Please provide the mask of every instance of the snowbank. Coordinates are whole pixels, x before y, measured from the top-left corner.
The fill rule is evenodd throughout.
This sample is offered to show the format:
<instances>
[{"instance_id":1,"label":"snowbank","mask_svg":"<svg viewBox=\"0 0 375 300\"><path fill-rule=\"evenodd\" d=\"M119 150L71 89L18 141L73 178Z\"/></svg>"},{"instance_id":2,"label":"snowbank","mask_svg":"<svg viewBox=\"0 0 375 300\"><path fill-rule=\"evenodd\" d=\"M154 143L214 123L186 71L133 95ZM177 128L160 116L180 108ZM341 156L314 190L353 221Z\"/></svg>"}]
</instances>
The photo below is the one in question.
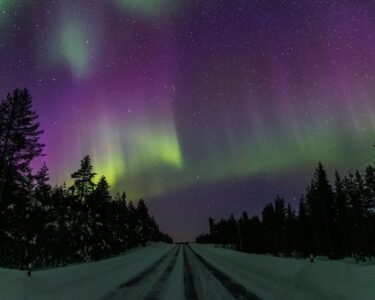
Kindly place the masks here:
<instances>
[{"instance_id":1,"label":"snowbank","mask_svg":"<svg viewBox=\"0 0 375 300\"><path fill-rule=\"evenodd\" d=\"M316 299L323 300L327 299L344 300L375 300L375 266L367 265L355 265L340 261L324 261L318 260L312 264L307 261L261 255L248 254L221 248L217 248L207 245L195 245L191 247L210 263L264 299L275 299L308 300Z\"/></svg>"}]
</instances>

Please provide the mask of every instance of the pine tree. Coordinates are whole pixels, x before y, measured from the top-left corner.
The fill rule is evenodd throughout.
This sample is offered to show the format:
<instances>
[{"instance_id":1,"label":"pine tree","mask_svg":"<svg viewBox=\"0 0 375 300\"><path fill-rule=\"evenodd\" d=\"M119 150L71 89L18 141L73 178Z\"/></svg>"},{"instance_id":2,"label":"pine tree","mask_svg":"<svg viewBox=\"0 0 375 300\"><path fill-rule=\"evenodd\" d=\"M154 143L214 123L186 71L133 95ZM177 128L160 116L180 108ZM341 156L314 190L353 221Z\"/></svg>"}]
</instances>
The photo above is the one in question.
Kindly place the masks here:
<instances>
[{"instance_id":1,"label":"pine tree","mask_svg":"<svg viewBox=\"0 0 375 300\"><path fill-rule=\"evenodd\" d=\"M15 90L12 95L8 94L7 99L0 102L0 264L8 267L23 268L31 261L36 266L54 265L58 266L73 262L104 258L151 240L171 241L169 236L161 233L153 217L150 216L144 201L140 201L136 209L132 204L127 205L125 193L114 199L110 195L108 182L102 176L96 187L94 183L95 176L89 155L83 158L80 169L72 175L75 184L67 190L66 185L50 188L48 167L44 164L35 176L30 167L31 160L41 155L44 144L39 143L39 136L42 132L39 128L36 112L32 109L31 98L26 90Z\"/></svg>"},{"instance_id":2,"label":"pine tree","mask_svg":"<svg viewBox=\"0 0 375 300\"><path fill-rule=\"evenodd\" d=\"M375 167L367 166L364 176L358 171L343 178L336 171L334 190L328 180L327 175L321 163L319 163L312 180L306 191L306 196L302 195L299 205L298 216L289 203L285 210L285 202L279 195L273 203L266 205L262 211L262 220L255 216L249 220L246 211L239 220L235 220L232 214L229 219L222 219L215 224L216 243L229 244L237 243L234 238L236 234L233 230L235 224L240 225L240 234L244 251L259 253L271 253L275 255L283 254L307 257L311 254L326 255L332 258L338 258L351 255L360 261L375 255ZM204 234L197 237L197 242L211 242L211 234ZM213 219L209 218L210 228L214 224Z\"/></svg>"},{"instance_id":3,"label":"pine tree","mask_svg":"<svg viewBox=\"0 0 375 300\"><path fill-rule=\"evenodd\" d=\"M126 193L124 192L116 195L115 199L111 204L111 215L116 221L112 223L111 229L112 235L112 239L114 246L114 251L118 253L127 249L131 247L129 235L129 223L130 219L129 214L129 209L126 200Z\"/></svg>"},{"instance_id":4,"label":"pine tree","mask_svg":"<svg viewBox=\"0 0 375 300\"><path fill-rule=\"evenodd\" d=\"M249 248L251 252L258 253L263 253L266 251L265 248L265 243L264 234L261 221L258 216L254 216L249 220L250 234L248 237L250 241L249 242Z\"/></svg>"},{"instance_id":5,"label":"pine tree","mask_svg":"<svg viewBox=\"0 0 375 300\"><path fill-rule=\"evenodd\" d=\"M299 206L297 221L298 227L298 239L297 237L298 244L295 248L301 253L303 257L308 257L311 253L315 253L315 245L313 236L311 228L311 224L308 213L306 201L304 196L302 195L300 199Z\"/></svg>"},{"instance_id":6,"label":"pine tree","mask_svg":"<svg viewBox=\"0 0 375 300\"><path fill-rule=\"evenodd\" d=\"M343 184L340 175L336 170L335 175L335 207L337 219L335 220L336 222L337 242L339 254L341 256L348 254L348 234L349 230L348 217L348 207L347 196L344 191Z\"/></svg>"},{"instance_id":7,"label":"pine tree","mask_svg":"<svg viewBox=\"0 0 375 300\"><path fill-rule=\"evenodd\" d=\"M273 231L275 250L277 254L285 253L285 223L286 215L285 200L278 195L277 196L274 202L274 214Z\"/></svg>"},{"instance_id":8,"label":"pine tree","mask_svg":"<svg viewBox=\"0 0 375 300\"><path fill-rule=\"evenodd\" d=\"M39 196L40 200L44 199L49 196L48 195L51 189L51 187L48 183L49 179L49 171L47 166L44 162L41 168L37 173L35 177L36 181L36 193L40 195Z\"/></svg>"},{"instance_id":9,"label":"pine tree","mask_svg":"<svg viewBox=\"0 0 375 300\"><path fill-rule=\"evenodd\" d=\"M375 167L371 165L370 165L366 168L365 173L365 179L364 177L365 183L365 196L364 203L366 211L366 214L370 216L374 216L375 214Z\"/></svg>"},{"instance_id":10,"label":"pine tree","mask_svg":"<svg viewBox=\"0 0 375 300\"><path fill-rule=\"evenodd\" d=\"M136 209L136 214L138 222L136 231L137 231L139 235L140 242L143 246L148 240L149 242L151 234L152 233L150 225L149 213L147 208L143 199L139 199Z\"/></svg>"},{"instance_id":11,"label":"pine tree","mask_svg":"<svg viewBox=\"0 0 375 300\"><path fill-rule=\"evenodd\" d=\"M208 220L209 224L209 234L211 238L211 243L215 243L215 224L214 219L210 217Z\"/></svg>"},{"instance_id":12,"label":"pine tree","mask_svg":"<svg viewBox=\"0 0 375 300\"><path fill-rule=\"evenodd\" d=\"M232 213L227 221L227 230L226 234L227 238L226 239L230 241L230 244L235 245L236 249L239 249L240 247L240 243L238 227L237 221Z\"/></svg>"},{"instance_id":13,"label":"pine tree","mask_svg":"<svg viewBox=\"0 0 375 300\"><path fill-rule=\"evenodd\" d=\"M99 199L103 200L104 201L109 201L111 197L110 194L110 187L105 176L102 176L99 181L95 189L94 195Z\"/></svg>"},{"instance_id":14,"label":"pine tree","mask_svg":"<svg viewBox=\"0 0 375 300\"><path fill-rule=\"evenodd\" d=\"M95 185L93 181L93 180L96 175L97 174L93 172L93 168L91 164L91 160L89 156L87 155L81 160L81 164L80 169L72 174L71 176L74 180L74 190L75 192L78 196L81 201L85 200L85 199L89 194L93 192Z\"/></svg>"},{"instance_id":15,"label":"pine tree","mask_svg":"<svg viewBox=\"0 0 375 300\"><path fill-rule=\"evenodd\" d=\"M266 252L270 253L277 254L275 243L274 231L275 225L275 213L274 208L272 203L266 205L263 210L262 213L262 224L265 242L264 247Z\"/></svg>"},{"instance_id":16,"label":"pine tree","mask_svg":"<svg viewBox=\"0 0 375 300\"><path fill-rule=\"evenodd\" d=\"M6 99L1 101L0 106L0 224L1 228L0 241L0 252L2 252L1 248L6 247L14 250L7 254L9 265L23 267L26 261L31 254L35 237L35 228L30 228L30 222L33 212L35 201L33 197L34 177L31 172L30 164L33 159L41 155L44 145L38 141L43 131L39 129L38 116L32 107L32 99L27 90L20 90L16 89L12 94L8 94ZM13 259L17 257L23 257L22 261L18 258L18 265L15 265L16 261Z\"/></svg>"},{"instance_id":17,"label":"pine tree","mask_svg":"<svg viewBox=\"0 0 375 300\"><path fill-rule=\"evenodd\" d=\"M373 165L369 165L366 169L365 174L365 196L364 202L366 218L366 223L365 225L367 229L368 233L368 239L369 244L372 249L373 255L375 251L375 168Z\"/></svg>"},{"instance_id":18,"label":"pine tree","mask_svg":"<svg viewBox=\"0 0 375 300\"><path fill-rule=\"evenodd\" d=\"M8 94L6 99L1 102L0 107L0 202L1 204L5 192L14 192L27 189L28 181L28 177L30 173L30 164L33 159L41 155L44 145L38 141L43 131L39 129L38 116L32 107L32 98L26 89L23 90L15 89L12 94Z\"/></svg>"},{"instance_id":19,"label":"pine tree","mask_svg":"<svg viewBox=\"0 0 375 300\"><path fill-rule=\"evenodd\" d=\"M319 164L314 175L307 197L309 207L311 215L313 230L318 252L321 254L333 257L337 255L334 245L333 231L335 216L333 200L334 196L332 188L327 177L326 171L325 171L323 166L319 161Z\"/></svg>"},{"instance_id":20,"label":"pine tree","mask_svg":"<svg viewBox=\"0 0 375 300\"><path fill-rule=\"evenodd\" d=\"M29 188L33 190L29 192L30 198L27 204L27 212L25 221L28 239L29 242L28 247L29 248L28 252L32 253L31 258L35 266L39 266L46 262L48 248L50 236L48 235L47 224L51 221L50 208L51 204L50 197L51 186L48 184L49 178L47 164L43 164L40 170L38 171L36 176L29 176L32 186ZM34 182L34 177L35 179L35 185Z\"/></svg>"},{"instance_id":21,"label":"pine tree","mask_svg":"<svg viewBox=\"0 0 375 300\"><path fill-rule=\"evenodd\" d=\"M129 201L127 208L128 208L128 243L130 248L137 246L140 244L138 232L137 231L139 230L138 225L137 217L136 213L136 209L132 201Z\"/></svg>"},{"instance_id":22,"label":"pine tree","mask_svg":"<svg viewBox=\"0 0 375 300\"><path fill-rule=\"evenodd\" d=\"M241 249L239 250L245 251L249 251L250 247L249 240L249 236L251 231L250 226L250 222L248 214L246 211L242 211L242 216L238 222L239 224L240 233L241 241Z\"/></svg>"},{"instance_id":23,"label":"pine tree","mask_svg":"<svg viewBox=\"0 0 375 300\"><path fill-rule=\"evenodd\" d=\"M297 231L297 220L295 210L291 207L290 203L288 203L286 212L285 225L285 252L286 256L291 256L293 251L294 252L297 248L297 244L296 242L298 238Z\"/></svg>"},{"instance_id":24,"label":"pine tree","mask_svg":"<svg viewBox=\"0 0 375 300\"><path fill-rule=\"evenodd\" d=\"M72 174L71 176L74 180L74 185L69 189L72 191L71 196L71 211L72 237L71 235L72 243L72 247L76 249L75 251L74 260L80 261L81 260L87 261L91 260L92 252L93 227L92 225L94 221L92 211L90 207L92 195L94 191L95 185L93 181L96 174L93 170L90 157L87 155L81 160L80 169Z\"/></svg>"},{"instance_id":25,"label":"pine tree","mask_svg":"<svg viewBox=\"0 0 375 300\"><path fill-rule=\"evenodd\" d=\"M357 170L354 177L354 181L355 189L352 198L352 204L353 216L358 235L361 237L360 248L360 252L363 256L369 254L368 235L367 230L365 225L366 223L366 216L365 199L364 194L365 196L365 191L364 182L362 177L358 170Z\"/></svg>"},{"instance_id":26,"label":"pine tree","mask_svg":"<svg viewBox=\"0 0 375 300\"><path fill-rule=\"evenodd\" d=\"M87 208L90 215L90 220L91 222L90 227L92 232L91 243L90 245L92 250L89 256L96 260L104 257L110 250L110 245L111 241L110 236L111 235L109 223L111 222L111 219L109 203L111 199L110 192L110 187L105 177L106 176L102 176L99 181L93 193L87 202Z\"/></svg>"}]
</instances>

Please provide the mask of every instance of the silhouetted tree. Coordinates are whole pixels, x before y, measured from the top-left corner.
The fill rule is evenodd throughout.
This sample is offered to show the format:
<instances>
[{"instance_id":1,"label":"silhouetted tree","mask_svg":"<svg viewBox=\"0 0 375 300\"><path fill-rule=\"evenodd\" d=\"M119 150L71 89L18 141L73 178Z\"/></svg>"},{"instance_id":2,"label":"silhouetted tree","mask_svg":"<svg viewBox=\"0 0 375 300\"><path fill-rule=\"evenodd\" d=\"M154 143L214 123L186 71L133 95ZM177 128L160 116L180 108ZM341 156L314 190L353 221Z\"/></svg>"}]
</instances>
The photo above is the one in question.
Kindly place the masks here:
<instances>
[{"instance_id":1,"label":"silhouetted tree","mask_svg":"<svg viewBox=\"0 0 375 300\"><path fill-rule=\"evenodd\" d=\"M277 248L275 245L275 231L274 233L275 225L275 213L274 208L272 203L266 205L263 210L262 213L262 221L264 237L265 242L264 246L265 252L276 254L277 254Z\"/></svg>"},{"instance_id":2,"label":"silhouetted tree","mask_svg":"<svg viewBox=\"0 0 375 300\"><path fill-rule=\"evenodd\" d=\"M327 175L321 163L320 162L315 172L313 178L310 188L307 194L307 202L311 216L313 232L317 249L316 249L319 254L328 253L332 257L337 255L333 242L333 232L335 216L334 211L334 206L333 202L334 196L332 188L328 180Z\"/></svg>"},{"instance_id":3,"label":"silhouetted tree","mask_svg":"<svg viewBox=\"0 0 375 300\"><path fill-rule=\"evenodd\" d=\"M13 194L21 190L25 190L30 182L27 181L30 174L30 164L33 159L41 155L44 145L38 141L43 131L39 129L39 124L37 120L38 116L32 107L32 99L27 90L15 89L12 94L8 94L6 99L1 101L0 106L0 202L1 204L5 192Z\"/></svg>"},{"instance_id":4,"label":"silhouetted tree","mask_svg":"<svg viewBox=\"0 0 375 300\"><path fill-rule=\"evenodd\" d=\"M31 98L26 90L16 90L0 103L0 265L15 268L25 268L31 260L34 266L61 265L74 262L95 260L114 255L140 244L145 244L149 241L158 241L173 242L169 236L161 232L153 217L149 213L143 199L138 204L136 209L132 203L127 204L125 192L112 198L109 184L104 176L100 178L97 184L93 183L95 175L89 156L85 156L81 161L80 169L72 174L75 183L68 188L64 185L51 188L49 184L49 171L44 163L35 176L30 166L32 160L41 155L43 146L39 141L39 136L42 132L37 121L37 115L32 109Z\"/></svg>"},{"instance_id":5,"label":"silhouetted tree","mask_svg":"<svg viewBox=\"0 0 375 300\"><path fill-rule=\"evenodd\" d=\"M274 202L274 214L273 227L274 225L273 232L275 251L278 255L279 254L285 253L286 245L285 246L286 232L285 234L286 226L286 215L285 200L278 195L277 196Z\"/></svg>"},{"instance_id":6,"label":"silhouetted tree","mask_svg":"<svg viewBox=\"0 0 375 300\"><path fill-rule=\"evenodd\" d=\"M347 196L344 191L342 181L340 175L336 170L335 177L335 201L336 217L337 215L336 221L337 243L338 247L339 255L344 257L348 252L348 246L349 248L348 241L349 224L348 213L348 205Z\"/></svg>"},{"instance_id":7,"label":"silhouetted tree","mask_svg":"<svg viewBox=\"0 0 375 300\"><path fill-rule=\"evenodd\" d=\"M283 198L278 195L273 203L267 204L261 212L261 220L256 215L250 219L245 211L237 221L232 215L227 219L222 219L216 223L211 217L208 222L211 229L215 223L215 230L197 237L196 241L202 243L237 244L234 238L233 224L237 224L241 227L240 235L243 246L242 250L255 253L271 253L275 255L302 257L307 257L311 254L325 255L334 258L338 258L350 255L354 257L359 261L375 255L375 167L371 165L367 167L363 176L357 170L354 175L350 173L342 179L339 174L335 172L335 184L333 189L328 180L327 174L320 162L315 171L310 185L306 188L306 195L302 195L300 200L297 215L290 202L286 206ZM215 233L215 240L211 237Z\"/></svg>"},{"instance_id":8,"label":"silhouetted tree","mask_svg":"<svg viewBox=\"0 0 375 300\"><path fill-rule=\"evenodd\" d=\"M294 209L291 207L290 203L288 203L286 212L285 225L285 247L284 254L287 256L291 256L293 252L297 250L298 231L297 220L296 214Z\"/></svg>"},{"instance_id":9,"label":"silhouetted tree","mask_svg":"<svg viewBox=\"0 0 375 300\"><path fill-rule=\"evenodd\" d=\"M297 252L301 253L304 258L308 256L315 251L315 240L314 242L311 226L311 221L308 214L307 206L306 201L304 196L301 196L299 204L299 208L298 212L297 221L298 230L297 235L297 247L296 245Z\"/></svg>"},{"instance_id":10,"label":"silhouetted tree","mask_svg":"<svg viewBox=\"0 0 375 300\"><path fill-rule=\"evenodd\" d=\"M82 202L94 189L95 185L93 181L93 180L96 175L97 174L93 172L93 168L91 164L91 160L89 156L87 154L81 161L81 165L80 169L72 174L71 176L74 180L74 183L73 190Z\"/></svg>"}]
</instances>

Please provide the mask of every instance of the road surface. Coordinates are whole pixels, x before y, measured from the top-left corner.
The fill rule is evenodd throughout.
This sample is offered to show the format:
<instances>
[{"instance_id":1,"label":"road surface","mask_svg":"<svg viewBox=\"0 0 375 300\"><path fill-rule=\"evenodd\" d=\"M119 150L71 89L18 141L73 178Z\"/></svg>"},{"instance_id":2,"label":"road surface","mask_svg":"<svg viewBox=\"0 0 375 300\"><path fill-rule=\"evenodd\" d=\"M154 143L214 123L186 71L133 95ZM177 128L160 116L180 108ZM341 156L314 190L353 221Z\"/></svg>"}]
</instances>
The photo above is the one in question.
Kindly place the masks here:
<instances>
[{"instance_id":1,"label":"road surface","mask_svg":"<svg viewBox=\"0 0 375 300\"><path fill-rule=\"evenodd\" d=\"M344 261L335 261L317 260L313 265L307 260L301 260L243 253L226 249L213 245L181 245L154 243L144 247L136 248L116 257L99 261L37 271L30 277L23 271L0 268L0 299L15 300L21 299L56 300L74 299L84 300L127 299L169 299L173 300L186 299L206 299L303 300L329 299L342 300L354 299L359 300L375 300L375 287L374 283L375 271L374 265L360 265Z\"/></svg>"},{"instance_id":2,"label":"road surface","mask_svg":"<svg viewBox=\"0 0 375 300\"><path fill-rule=\"evenodd\" d=\"M201 255L196 252L189 245L176 245L154 263L138 275L130 279L125 281L103 297L102 300L119 299L145 299L149 300L154 299L229 299L241 299L260 300L260 298L254 294L245 287L233 281L230 277L213 266Z\"/></svg>"},{"instance_id":3,"label":"road surface","mask_svg":"<svg viewBox=\"0 0 375 300\"><path fill-rule=\"evenodd\" d=\"M133 299L169 299L173 300L186 299L243 299L258 300L271 299L262 294L262 298L255 295L254 290L258 286L252 286L249 280L241 281L242 277L236 278L238 272L244 269L242 265L238 268L226 270L225 264L232 266L235 262L225 263L226 259L222 259L221 252L217 254L214 248L195 245L181 245L157 243L148 246L130 250L124 255L96 262L79 264L63 267L37 271L33 272L31 277L27 276L25 272L17 270L0 269L0 299L14 300L21 299L55 300L70 299L90 300Z\"/></svg>"}]
</instances>

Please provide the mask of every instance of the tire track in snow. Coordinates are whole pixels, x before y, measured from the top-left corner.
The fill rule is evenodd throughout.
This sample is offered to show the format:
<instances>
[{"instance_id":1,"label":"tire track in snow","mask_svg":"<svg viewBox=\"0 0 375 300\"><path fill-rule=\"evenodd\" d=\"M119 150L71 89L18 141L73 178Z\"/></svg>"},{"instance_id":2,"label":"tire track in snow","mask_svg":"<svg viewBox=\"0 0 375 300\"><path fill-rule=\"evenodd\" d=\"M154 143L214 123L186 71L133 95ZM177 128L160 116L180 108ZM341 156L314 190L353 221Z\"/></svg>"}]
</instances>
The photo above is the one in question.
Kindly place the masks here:
<instances>
[{"instance_id":1,"label":"tire track in snow","mask_svg":"<svg viewBox=\"0 0 375 300\"><path fill-rule=\"evenodd\" d=\"M153 285L150 290L143 298L143 299L148 300L158 299L161 295L164 290L165 292L165 288L168 281L167 280L170 276L173 269L176 264L177 259L179 251L181 250L179 246L179 248L180 249L176 250L167 266L157 280Z\"/></svg>"},{"instance_id":2,"label":"tire track in snow","mask_svg":"<svg viewBox=\"0 0 375 300\"><path fill-rule=\"evenodd\" d=\"M182 246L183 252L184 270L183 275L184 273L184 281L185 299L191 300L194 300L198 299L196 289L194 283L191 267L186 254L185 246Z\"/></svg>"},{"instance_id":3,"label":"tire track in snow","mask_svg":"<svg viewBox=\"0 0 375 300\"><path fill-rule=\"evenodd\" d=\"M120 293L128 289L135 287L139 284L147 277L153 273L158 267L164 263L171 254L174 251L178 252L175 247L162 256L154 263L149 267L139 274L131 279L123 283L117 287L114 291L110 292L102 298L104 300L115 299L118 293Z\"/></svg>"},{"instance_id":4,"label":"tire track in snow","mask_svg":"<svg viewBox=\"0 0 375 300\"><path fill-rule=\"evenodd\" d=\"M235 282L227 275L215 267L204 259L201 255L196 252L189 246L188 247L189 249L197 258L207 269L214 277L216 277L221 284L237 299L250 300L262 300L261 298L247 290L245 287Z\"/></svg>"}]
</instances>

